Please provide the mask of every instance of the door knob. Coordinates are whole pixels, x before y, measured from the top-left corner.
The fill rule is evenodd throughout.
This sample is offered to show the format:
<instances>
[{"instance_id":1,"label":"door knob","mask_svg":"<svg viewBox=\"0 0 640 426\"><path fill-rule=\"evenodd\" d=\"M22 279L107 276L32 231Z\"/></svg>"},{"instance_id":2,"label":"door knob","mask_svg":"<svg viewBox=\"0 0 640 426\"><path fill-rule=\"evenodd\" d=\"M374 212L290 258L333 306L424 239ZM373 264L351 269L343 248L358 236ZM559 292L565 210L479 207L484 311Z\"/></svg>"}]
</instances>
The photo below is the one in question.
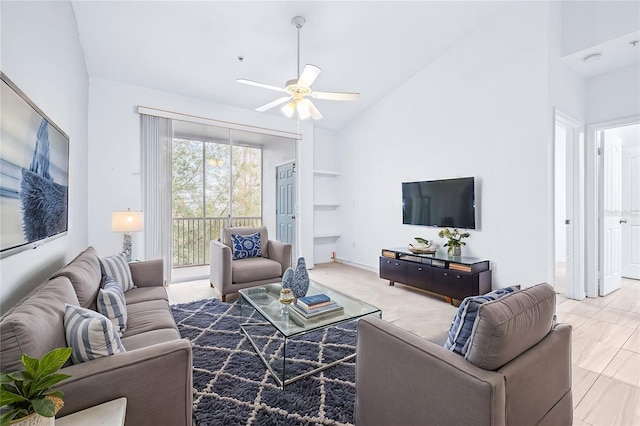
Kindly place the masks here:
<instances>
[{"instance_id":1,"label":"door knob","mask_svg":"<svg viewBox=\"0 0 640 426\"><path fill-rule=\"evenodd\" d=\"M619 223L622 224L626 224L627 222L627 220L625 219L620 219Z\"/></svg>"}]
</instances>

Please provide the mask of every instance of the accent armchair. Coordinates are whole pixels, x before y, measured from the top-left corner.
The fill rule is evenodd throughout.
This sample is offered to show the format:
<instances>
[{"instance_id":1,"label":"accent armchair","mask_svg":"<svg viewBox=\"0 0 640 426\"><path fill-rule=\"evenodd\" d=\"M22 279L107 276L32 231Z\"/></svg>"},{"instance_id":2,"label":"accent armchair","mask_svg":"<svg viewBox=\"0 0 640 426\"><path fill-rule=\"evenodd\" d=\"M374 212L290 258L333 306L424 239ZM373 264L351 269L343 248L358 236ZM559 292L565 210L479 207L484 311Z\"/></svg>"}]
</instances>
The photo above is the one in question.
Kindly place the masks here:
<instances>
[{"instance_id":1,"label":"accent armchair","mask_svg":"<svg viewBox=\"0 0 640 426\"><path fill-rule=\"evenodd\" d=\"M424 339L383 320L367 317L358 322L357 343L355 424L361 425L571 425L573 416L571 382L571 326L563 324L554 325L555 295L553 288L546 284L540 284L483 304L478 310L471 334L468 350L464 356L451 352L440 345Z\"/></svg>"},{"instance_id":2,"label":"accent armchair","mask_svg":"<svg viewBox=\"0 0 640 426\"><path fill-rule=\"evenodd\" d=\"M210 285L220 292L222 302L226 301L226 296L242 289L280 281L285 270L291 266L292 245L274 240L269 240L267 228L263 227L243 227L221 228L220 241L210 241ZM238 259L233 258L234 250L232 240L232 234L247 236L256 233L260 233L261 256Z\"/></svg>"}]
</instances>

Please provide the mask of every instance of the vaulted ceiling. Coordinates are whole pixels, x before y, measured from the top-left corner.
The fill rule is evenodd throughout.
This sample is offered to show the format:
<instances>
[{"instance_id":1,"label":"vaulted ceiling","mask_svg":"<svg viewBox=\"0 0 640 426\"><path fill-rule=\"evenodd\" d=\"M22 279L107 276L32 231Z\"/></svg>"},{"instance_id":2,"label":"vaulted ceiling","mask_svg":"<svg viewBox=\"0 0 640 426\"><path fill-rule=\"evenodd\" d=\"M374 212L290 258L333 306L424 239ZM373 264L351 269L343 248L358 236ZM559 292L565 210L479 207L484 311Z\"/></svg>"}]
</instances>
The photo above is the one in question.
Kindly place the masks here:
<instances>
[{"instance_id":1,"label":"vaulted ceiling","mask_svg":"<svg viewBox=\"0 0 640 426\"><path fill-rule=\"evenodd\" d=\"M358 92L362 95L357 102L313 100L326 117L317 124L330 129L340 128L393 90L507 6L509 2L463 1L385 1L279 1L72 1L89 76L123 82L251 110L283 95L277 92L239 84L235 79L243 78L283 87L286 81L297 77L297 30L291 23L293 16L303 16L307 22L301 30L301 64L313 64L323 69L313 86L314 90ZM268 113L281 114L279 108Z\"/></svg>"}]
</instances>

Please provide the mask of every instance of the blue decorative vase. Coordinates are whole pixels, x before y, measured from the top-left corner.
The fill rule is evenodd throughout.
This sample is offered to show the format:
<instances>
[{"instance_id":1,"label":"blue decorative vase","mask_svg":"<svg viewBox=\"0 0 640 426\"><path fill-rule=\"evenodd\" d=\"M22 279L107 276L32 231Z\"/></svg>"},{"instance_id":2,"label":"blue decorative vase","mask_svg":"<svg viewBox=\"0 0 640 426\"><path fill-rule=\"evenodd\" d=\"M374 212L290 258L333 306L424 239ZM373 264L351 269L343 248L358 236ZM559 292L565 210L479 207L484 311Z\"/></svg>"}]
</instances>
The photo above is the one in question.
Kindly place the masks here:
<instances>
[{"instance_id":1,"label":"blue decorative vase","mask_svg":"<svg viewBox=\"0 0 640 426\"><path fill-rule=\"evenodd\" d=\"M282 277L282 288L285 289L285 288L292 289L294 281L294 270L290 267L285 270L285 271Z\"/></svg>"},{"instance_id":2,"label":"blue decorative vase","mask_svg":"<svg viewBox=\"0 0 640 426\"><path fill-rule=\"evenodd\" d=\"M296 269L294 273L293 282L291 289L294 295L294 297L299 298L305 296L308 290L309 286L309 275L307 270L305 261L304 257L298 258Z\"/></svg>"}]
</instances>

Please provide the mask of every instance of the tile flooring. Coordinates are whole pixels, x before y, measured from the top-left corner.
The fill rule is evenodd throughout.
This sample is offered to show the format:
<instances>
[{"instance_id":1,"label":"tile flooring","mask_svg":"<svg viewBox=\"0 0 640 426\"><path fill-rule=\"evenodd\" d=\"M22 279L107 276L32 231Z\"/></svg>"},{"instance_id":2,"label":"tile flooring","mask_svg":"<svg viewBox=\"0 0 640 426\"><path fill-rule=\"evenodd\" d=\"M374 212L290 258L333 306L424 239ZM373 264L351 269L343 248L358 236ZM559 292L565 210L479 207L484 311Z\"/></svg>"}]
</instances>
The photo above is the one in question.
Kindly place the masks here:
<instances>
[{"instance_id":1,"label":"tile flooring","mask_svg":"<svg viewBox=\"0 0 640 426\"><path fill-rule=\"evenodd\" d=\"M622 288L605 297L577 301L558 296L557 310L558 320L573 325L572 357L573 372L574 425L611 425L640 426L640 281L624 279ZM311 278L324 285L360 298L382 309L383 318L425 338L436 339L441 337L448 328L457 308L446 303L440 298L403 285L389 286L387 281L380 279L374 272L340 264L317 264L310 272ZM168 290L171 303L178 303L220 296L209 285L208 279L169 285Z\"/></svg>"}]
</instances>

